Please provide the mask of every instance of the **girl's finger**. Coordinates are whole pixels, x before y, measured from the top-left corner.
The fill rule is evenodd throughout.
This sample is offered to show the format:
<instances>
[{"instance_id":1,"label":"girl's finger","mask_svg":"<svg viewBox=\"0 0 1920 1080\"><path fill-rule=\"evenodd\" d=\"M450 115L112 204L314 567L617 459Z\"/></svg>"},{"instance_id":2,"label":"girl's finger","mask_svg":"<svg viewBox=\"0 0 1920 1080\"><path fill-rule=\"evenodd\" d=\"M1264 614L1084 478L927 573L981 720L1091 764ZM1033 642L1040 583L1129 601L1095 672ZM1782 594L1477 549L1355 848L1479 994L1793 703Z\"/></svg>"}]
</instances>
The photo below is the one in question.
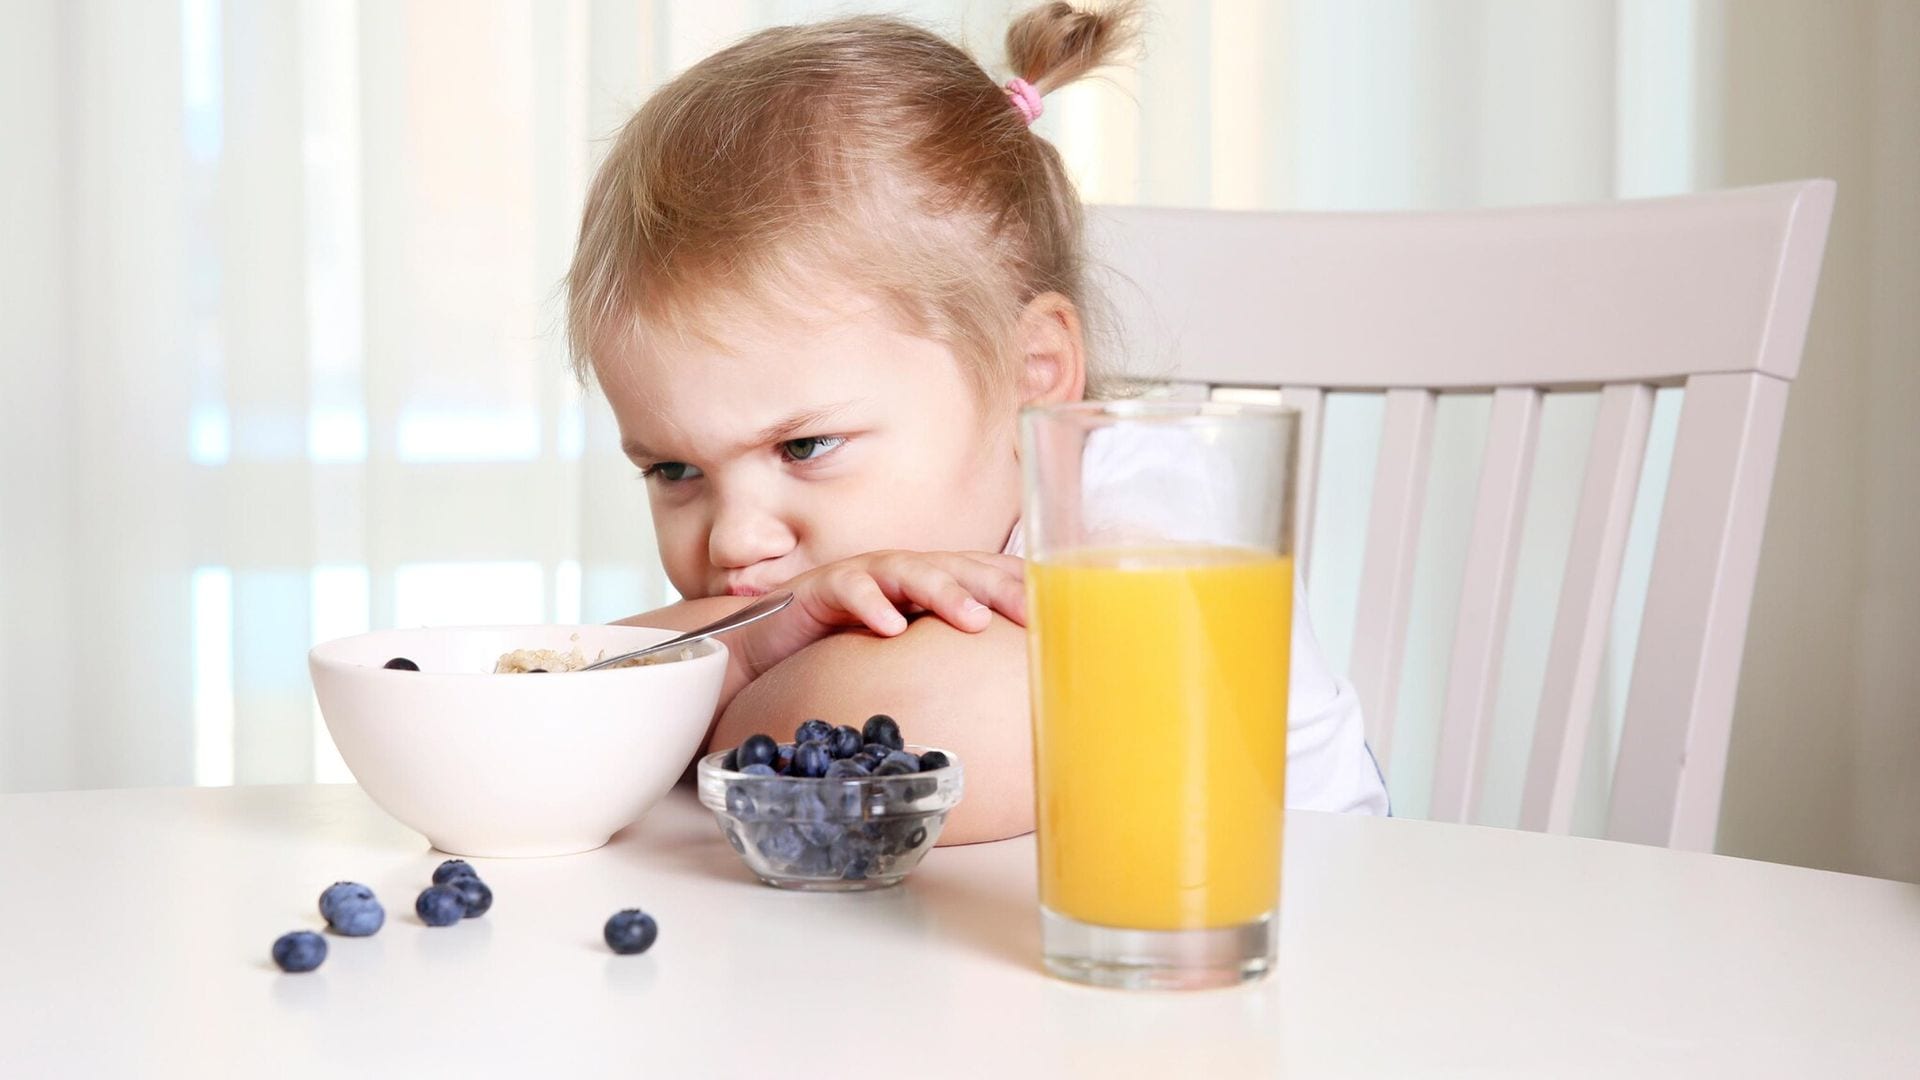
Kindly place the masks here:
<instances>
[{"instance_id":1,"label":"girl's finger","mask_svg":"<svg viewBox=\"0 0 1920 1080\"><path fill-rule=\"evenodd\" d=\"M895 603L871 574L851 570L843 574L836 575L831 581L833 602L844 612L881 636L891 637L903 632L907 626L907 620L897 608Z\"/></svg>"},{"instance_id":2,"label":"girl's finger","mask_svg":"<svg viewBox=\"0 0 1920 1080\"><path fill-rule=\"evenodd\" d=\"M952 556L948 566L961 585L978 600L1012 621L1024 625L1026 620L1027 595L1024 577L1025 562L1015 557L970 553Z\"/></svg>"},{"instance_id":3,"label":"girl's finger","mask_svg":"<svg viewBox=\"0 0 1920 1080\"><path fill-rule=\"evenodd\" d=\"M937 556L920 555L885 559L875 564L875 580L896 605L921 607L960 629L972 632L983 630L991 621L990 611L952 573L953 561Z\"/></svg>"}]
</instances>

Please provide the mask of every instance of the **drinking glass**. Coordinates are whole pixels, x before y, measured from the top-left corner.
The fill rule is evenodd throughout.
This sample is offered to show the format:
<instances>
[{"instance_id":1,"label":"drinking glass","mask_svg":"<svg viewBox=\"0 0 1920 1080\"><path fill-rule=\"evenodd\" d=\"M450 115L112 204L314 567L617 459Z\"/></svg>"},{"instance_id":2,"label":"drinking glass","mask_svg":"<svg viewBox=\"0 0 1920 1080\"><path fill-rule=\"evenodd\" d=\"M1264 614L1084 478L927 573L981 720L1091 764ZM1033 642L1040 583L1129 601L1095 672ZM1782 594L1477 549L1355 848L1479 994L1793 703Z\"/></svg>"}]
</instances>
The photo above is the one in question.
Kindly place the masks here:
<instances>
[{"instance_id":1,"label":"drinking glass","mask_svg":"<svg viewBox=\"0 0 1920 1080\"><path fill-rule=\"evenodd\" d=\"M1263 975L1274 962L1280 882L1293 591L1292 506L1299 415L1291 410L1242 404L1133 401L1039 407L1023 413L1022 436L1040 897L1045 968L1061 978L1115 987L1179 989L1231 985Z\"/></svg>"}]
</instances>

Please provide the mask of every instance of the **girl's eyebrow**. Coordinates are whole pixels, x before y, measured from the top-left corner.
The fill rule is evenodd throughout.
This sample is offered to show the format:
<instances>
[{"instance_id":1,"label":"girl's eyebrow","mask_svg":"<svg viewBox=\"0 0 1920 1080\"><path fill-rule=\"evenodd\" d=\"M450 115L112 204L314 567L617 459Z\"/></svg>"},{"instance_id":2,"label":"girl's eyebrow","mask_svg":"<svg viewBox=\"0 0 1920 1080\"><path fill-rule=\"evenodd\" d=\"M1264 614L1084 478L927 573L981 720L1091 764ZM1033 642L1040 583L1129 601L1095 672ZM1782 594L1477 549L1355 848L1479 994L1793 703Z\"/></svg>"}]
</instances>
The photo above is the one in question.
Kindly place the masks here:
<instances>
[{"instance_id":1,"label":"girl's eyebrow","mask_svg":"<svg viewBox=\"0 0 1920 1080\"><path fill-rule=\"evenodd\" d=\"M750 443L748 449L787 441L810 432L818 433L820 429L830 426L837 415L861 403L861 398L795 412L761 430Z\"/></svg>"},{"instance_id":2,"label":"girl's eyebrow","mask_svg":"<svg viewBox=\"0 0 1920 1080\"><path fill-rule=\"evenodd\" d=\"M818 433L821 428L829 426L838 415L862 403L866 399L851 399L843 402L797 411L762 429L741 449L750 451L763 446L784 442L811 432ZM622 450L630 460L651 462L661 457L636 440L628 439L622 442Z\"/></svg>"}]
</instances>

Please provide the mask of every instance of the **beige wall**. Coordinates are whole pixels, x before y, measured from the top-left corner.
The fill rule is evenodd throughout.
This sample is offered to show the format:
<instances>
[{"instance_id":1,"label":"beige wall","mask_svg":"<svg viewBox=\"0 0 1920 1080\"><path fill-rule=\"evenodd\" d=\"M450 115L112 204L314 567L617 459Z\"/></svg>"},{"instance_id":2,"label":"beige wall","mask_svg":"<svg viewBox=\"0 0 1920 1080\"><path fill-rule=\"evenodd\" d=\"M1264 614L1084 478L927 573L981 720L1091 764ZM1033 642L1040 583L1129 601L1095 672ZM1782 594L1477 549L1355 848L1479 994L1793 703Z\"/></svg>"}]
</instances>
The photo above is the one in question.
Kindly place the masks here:
<instances>
[{"instance_id":1,"label":"beige wall","mask_svg":"<svg viewBox=\"0 0 1920 1080\"><path fill-rule=\"evenodd\" d=\"M1722 7L1721 174L1716 184L1735 185L1822 174L1838 180L1840 196L1802 373L1792 394L1760 569L1729 761L1719 845L1726 853L1920 881L1920 566L1920 329L1920 76L1911 55L1920 38L1920 5L1907 0L1808 3L1801 0L1741 0Z\"/></svg>"}]
</instances>

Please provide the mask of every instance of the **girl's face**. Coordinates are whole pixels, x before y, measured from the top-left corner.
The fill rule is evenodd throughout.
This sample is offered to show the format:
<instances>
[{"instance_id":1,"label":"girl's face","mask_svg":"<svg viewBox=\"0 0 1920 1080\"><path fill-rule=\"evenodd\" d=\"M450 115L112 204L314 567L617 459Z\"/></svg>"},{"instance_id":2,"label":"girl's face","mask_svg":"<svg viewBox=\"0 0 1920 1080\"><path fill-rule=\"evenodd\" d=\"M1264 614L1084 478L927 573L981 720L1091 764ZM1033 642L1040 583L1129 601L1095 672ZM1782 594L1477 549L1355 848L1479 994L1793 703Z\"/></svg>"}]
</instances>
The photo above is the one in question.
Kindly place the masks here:
<instances>
[{"instance_id":1,"label":"girl's face","mask_svg":"<svg viewBox=\"0 0 1920 1080\"><path fill-rule=\"evenodd\" d=\"M599 368L599 380L616 416L628 457L645 472L659 549L668 577L684 597L759 594L819 565L878 549L1001 551L1019 512L1020 480L1014 451L1016 402L986 411L951 348L897 331L874 305L826 296L826 313L800 320L790 316L744 319L718 333L719 347L694 341L652 342Z\"/></svg>"}]
</instances>

